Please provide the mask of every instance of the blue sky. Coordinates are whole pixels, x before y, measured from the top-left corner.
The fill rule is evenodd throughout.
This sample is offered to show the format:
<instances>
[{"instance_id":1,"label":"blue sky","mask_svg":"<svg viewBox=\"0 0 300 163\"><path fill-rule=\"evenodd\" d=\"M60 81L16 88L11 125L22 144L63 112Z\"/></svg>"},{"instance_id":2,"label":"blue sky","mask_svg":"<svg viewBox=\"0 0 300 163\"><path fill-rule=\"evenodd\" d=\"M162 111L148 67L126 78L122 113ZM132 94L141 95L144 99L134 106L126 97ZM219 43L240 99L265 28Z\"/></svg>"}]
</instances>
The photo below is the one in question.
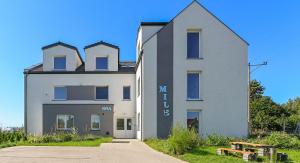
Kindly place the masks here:
<instances>
[{"instance_id":1,"label":"blue sky","mask_svg":"<svg viewBox=\"0 0 300 163\"><path fill-rule=\"evenodd\" d=\"M1 73L0 96L0 126L21 126L23 122L23 69L29 66L43 61L41 47L58 41L62 41L78 47L84 59L83 47L96 41L103 40L121 47L121 60L135 60L135 42L137 29L141 21L168 21L192 1L190 0L100 0L76 0L20 1L0 0L0 69ZM296 0L283 1L275 0L245 0L241 1L233 0L200 0L200 2L236 32L249 42L249 61L253 63L259 63L263 61L268 61L268 66L260 68L252 74L252 78L259 79L266 88L265 94L271 96L276 102L281 103L300 95L300 15L300 1Z\"/></svg>"}]
</instances>

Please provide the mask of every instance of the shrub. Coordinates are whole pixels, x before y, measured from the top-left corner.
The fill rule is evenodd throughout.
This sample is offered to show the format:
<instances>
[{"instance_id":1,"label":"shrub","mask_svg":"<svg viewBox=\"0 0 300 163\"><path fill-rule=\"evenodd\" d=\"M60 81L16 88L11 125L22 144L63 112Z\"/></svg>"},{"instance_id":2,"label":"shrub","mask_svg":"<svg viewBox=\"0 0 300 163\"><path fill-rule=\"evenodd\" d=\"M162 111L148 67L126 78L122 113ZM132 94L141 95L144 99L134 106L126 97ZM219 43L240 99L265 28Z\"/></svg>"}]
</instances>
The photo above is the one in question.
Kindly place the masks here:
<instances>
[{"instance_id":1,"label":"shrub","mask_svg":"<svg viewBox=\"0 0 300 163\"><path fill-rule=\"evenodd\" d=\"M209 135L207 138L207 142L206 140L207 145L216 146L225 146L229 145L231 141L235 140L236 139L232 137L228 137L215 134L211 134L213 135Z\"/></svg>"},{"instance_id":2,"label":"shrub","mask_svg":"<svg viewBox=\"0 0 300 163\"><path fill-rule=\"evenodd\" d=\"M268 145L272 145L278 148L296 148L300 149L300 140L295 136L290 135L284 132L274 132L270 134L271 135L265 137L261 140L259 140L259 143L268 144Z\"/></svg>"},{"instance_id":3,"label":"shrub","mask_svg":"<svg viewBox=\"0 0 300 163\"><path fill-rule=\"evenodd\" d=\"M199 145L199 137L196 131L194 130L190 130L186 128L179 125L177 125L172 129L172 133L170 136L167 141L169 147L169 152L172 154L178 154L176 155L182 154L189 150L191 150L195 147Z\"/></svg>"}]
</instances>

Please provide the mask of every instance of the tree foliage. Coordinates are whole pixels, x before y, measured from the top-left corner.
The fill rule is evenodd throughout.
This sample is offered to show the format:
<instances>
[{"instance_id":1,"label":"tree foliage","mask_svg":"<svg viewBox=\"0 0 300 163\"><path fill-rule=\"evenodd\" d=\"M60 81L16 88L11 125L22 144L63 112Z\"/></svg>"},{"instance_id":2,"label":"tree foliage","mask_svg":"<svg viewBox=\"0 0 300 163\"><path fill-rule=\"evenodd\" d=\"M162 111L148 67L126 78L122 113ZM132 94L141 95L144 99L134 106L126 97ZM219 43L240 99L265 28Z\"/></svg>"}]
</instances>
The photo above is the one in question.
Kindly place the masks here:
<instances>
[{"instance_id":1,"label":"tree foliage","mask_svg":"<svg viewBox=\"0 0 300 163\"><path fill-rule=\"evenodd\" d=\"M287 131L292 132L295 128L297 123L300 119L300 98L296 98L295 100L289 100L286 104L280 105L273 101L271 97L263 95L266 88L262 86L261 83L253 79L250 83L250 120L251 134L264 134L273 131Z\"/></svg>"}]
</instances>

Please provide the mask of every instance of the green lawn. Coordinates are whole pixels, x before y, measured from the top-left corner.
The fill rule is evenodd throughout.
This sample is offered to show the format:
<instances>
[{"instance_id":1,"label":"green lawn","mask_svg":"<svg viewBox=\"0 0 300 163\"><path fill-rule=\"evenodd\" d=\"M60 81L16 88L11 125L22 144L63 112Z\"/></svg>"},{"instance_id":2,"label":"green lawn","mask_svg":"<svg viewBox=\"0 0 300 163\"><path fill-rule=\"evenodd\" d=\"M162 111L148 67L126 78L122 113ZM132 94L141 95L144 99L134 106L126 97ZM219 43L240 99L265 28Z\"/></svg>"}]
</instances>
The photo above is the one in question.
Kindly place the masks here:
<instances>
[{"instance_id":1,"label":"green lawn","mask_svg":"<svg viewBox=\"0 0 300 163\"><path fill-rule=\"evenodd\" d=\"M185 161L192 163L209 163L213 162L216 163L233 163L231 162L240 163L244 163L243 159L239 157L227 156L220 156L216 154L216 150L220 147L210 146L200 146L202 147L197 147L197 148L182 155L178 155L178 156L173 155L173 156ZM155 140L149 139L151 140L147 140L144 142L154 149L162 152L168 154L166 142L165 140L159 140L153 139ZM291 162L298 162L300 163L300 150L278 150L281 152L287 153Z\"/></svg>"},{"instance_id":2,"label":"green lawn","mask_svg":"<svg viewBox=\"0 0 300 163\"><path fill-rule=\"evenodd\" d=\"M17 145L14 143L6 143L4 144L0 144L0 149L3 148L15 146Z\"/></svg>"},{"instance_id":3,"label":"green lawn","mask_svg":"<svg viewBox=\"0 0 300 163\"><path fill-rule=\"evenodd\" d=\"M110 137L102 137L104 138L99 138L94 140L76 141L59 142L41 143L36 143L20 142L16 144L19 146L74 146L91 147L96 147L100 145L102 143L108 143L112 141L112 138Z\"/></svg>"}]
</instances>

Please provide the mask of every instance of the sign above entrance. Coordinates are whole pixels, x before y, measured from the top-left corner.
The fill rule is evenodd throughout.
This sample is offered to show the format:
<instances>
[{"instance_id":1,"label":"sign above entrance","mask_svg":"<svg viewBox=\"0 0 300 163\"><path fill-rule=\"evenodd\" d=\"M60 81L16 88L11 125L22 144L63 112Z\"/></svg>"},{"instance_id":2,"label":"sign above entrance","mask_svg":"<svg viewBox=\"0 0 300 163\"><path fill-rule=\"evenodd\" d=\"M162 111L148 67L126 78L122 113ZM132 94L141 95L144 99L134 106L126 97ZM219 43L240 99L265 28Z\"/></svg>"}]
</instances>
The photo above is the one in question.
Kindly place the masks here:
<instances>
[{"instance_id":1,"label":"sign above entrance","mask_svg":"<svg viewBox=\"0 0 300 163\"><path fill-rule=\"evenodd\" d=\"M102 106L102 111L107 111L111 112L112 111L112 107L110 106Z\"/></svg>"}]
</instances>

